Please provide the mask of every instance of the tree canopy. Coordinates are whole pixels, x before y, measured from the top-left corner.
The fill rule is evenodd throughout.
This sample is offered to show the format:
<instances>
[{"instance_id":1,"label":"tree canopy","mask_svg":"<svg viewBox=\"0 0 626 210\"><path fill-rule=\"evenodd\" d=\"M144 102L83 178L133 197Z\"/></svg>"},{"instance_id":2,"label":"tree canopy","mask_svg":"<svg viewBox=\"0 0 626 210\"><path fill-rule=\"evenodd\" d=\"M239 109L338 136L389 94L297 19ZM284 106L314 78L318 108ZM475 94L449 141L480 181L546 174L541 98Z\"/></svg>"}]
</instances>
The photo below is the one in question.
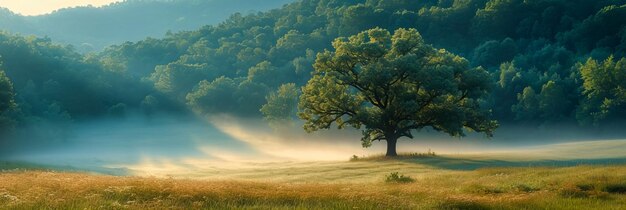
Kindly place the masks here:
<instances>
[{"instance_id":1,"label":"tree canopy","mask_svg":"<svg viewBox=\"0 0 626 210\"><path fill-rule=\"evenodd\" d=\"M431 47L467 58L468 69L484 68L493 83L489 85L492 91L479 105L486 110L492 110L494 119L503 125L547 126L560 123L575 124L589 128L626 121L620 81L621 61L626 55L626 0L537 0L531 1L511 0L300 0L266 12L235 13L220 23L177 32L163 33L159 37L130 42L118 42L97 53L79 54L80 47L57 44L63 39L12 34L33 28L23 22L24 17L0 9L0 25L12 32L0 32L0 59L3 69L13 86L15 108L8 117L19 127L49 121L78 121L106 117L123 117L125 112L183 114L192 109L203 114L225 113L242 117L258 117L295 118L289 110L295 110L292 95L311 79L317 54L333 48L335 38L352 36L362 31L377 28L392 31L402 28L415 28ZM70 17L74 20L90 20L95 16L111 17L110 11L131 11L122 8L144 8L146 14L180 2L133 1L108 6L100 14L90 13L94 8L71 8L52 14L55 18ZM176 23L179 16L161 15L164 24L155 27ZM86 37L74 30L61 30L70 37ZM212 2L192 1L192 5L206 5ZM199 13L185 14L183 22ZM115 28L128 26L120 23ZM204 11L204 7L192 11Z\"/></svg>"},{"instance_id":2,"label":"tree canopy","mask_svg":"<svg viewBox=\"0 0 626 210\"><path fill-rule=\"evenodd\" d=\"M0 138L3 134L3 130L9 129L13 121L7 116L9 112L16 107L14 99L15 93L14 95L13 85L9 78L6 75L4 71L0 70Z\"/></svg>"},{"instance_id":3,"label":"tree canopy","mask_svg":"<svg viewBox=\"0 0 626 210\"><path fill-rule=\"evenodd\" d=\"M598 123L607 120L614 121L618 119L626 113L626 58L622 58L617 61L612 56L601 62L589 58L585 64L579 64L577 68L581 71L583 82L583 93L584 97L579 112L578 118L584 122L591 123Z\"/></svg>"},{"instance_id":4,"label":"tree canopy","mask_svg":"<svg viewBox=\"0 0 626 210\"><path fill-rule=\"evenodd\" d=\"M575 0L501 1L495 0L440 1L332 0L303 0L286 5L280 9L246 15L236 14L221 24L203 27L197 30L170 34L162 39L148 39L138 42L115 45L96 56L107 65L138 78L146 78L161 92L185 102L185 96L192 92L204 80L212 82L223 76L232 79L236 86L263 86L267 88L266 95L276 91L282 84L293 83L300 87L309 80L316 54L332 47L331 42L337 37L354 35L361 31L377 27L391 31L401 28L416 28L425 40L434 46L467 58L471 67L482 66L497 83L484 105L493 110L493 117L503 124L522 123L540 125L558 123L583 123L582 118L578 117L583 101L581 74L576 64L591 58L602 61L612 55L617 58L625 56L626 44L624 29L626 22L621 16L626 1L603 0L597 1ZM254 116L261 116L259 111L264 103L255 103L257 108L246 107L247 111L229 109L220 111L238 115L245 112L247 117L256 108ZM527 87L533 89L537 97L518 97ZM606 26L611 30L595 30ZM263 93L256 91L251 98ZM244 94L240 90L230 94ZM626 116L615 116L623 120Z\"/></svg>"},{"instance_id":5,"label":"tree canopy","mask_svg":"<svg viewBox=\"0 0 626 210\"><path fill-rule=\"evenodd\" d=\"M270 122L285 123L289 121L296 115L299 96L299 92L298 89L294 83L288 83L280 86L276 91L269 94L266 99L267 103L261 107L260 111L263 113L265 120Z\"/></svg>"},{"instance_id":6,"label":"tree canopy","mask_svg":"<svg viewBox=\"0 0 626 210\"><path fill-rule=\"evenodd\" d=\"M429 128L455 136L465 136L464 130L483 132L491 136L498 123L490 118L490 112L480 107L480 98L487 95L491 87L491 83L488 72L481 68L470 68L467 60L444 50L439 50L425 44L420 34L414 29L399 29L392 35L386 30L378 28L362 32L347 39L339 38L333 42L334 52L328 51L318 54L313 77L304 87L299 106L301 111L299 115L305 122L304 128L309 132L330 128L333 123L340 129L349 126L363 130L362 144L366 147L376 140L387 140L387 156L396 156L396 143L398 138L405 137L413 138L412 131Z\"/></svg>"}]
</instances>

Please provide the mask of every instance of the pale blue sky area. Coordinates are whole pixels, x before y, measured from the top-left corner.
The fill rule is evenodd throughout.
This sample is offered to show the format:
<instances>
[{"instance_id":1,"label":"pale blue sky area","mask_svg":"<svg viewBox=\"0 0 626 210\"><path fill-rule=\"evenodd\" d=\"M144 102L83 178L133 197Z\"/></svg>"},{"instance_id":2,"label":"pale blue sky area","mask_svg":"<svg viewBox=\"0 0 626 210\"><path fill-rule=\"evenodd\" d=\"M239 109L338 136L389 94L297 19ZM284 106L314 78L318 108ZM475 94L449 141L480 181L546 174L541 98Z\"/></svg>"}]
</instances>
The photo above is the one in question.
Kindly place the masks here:
<instances>
[{"instance_id":1,"label":"pale blue sky area","mask_svg":"<svg viewBox=\"0 0 626 210\"><path fill-rule=\"evenodd\" d=\"M85 6L89 5L96 6L101 6L110 4L110 3L119 1L121 0L0 0L0 7L7 8L16 13L24 15L37 15L49 13L55 10L63 8L79 6Z\"/></svg>"}]
</instances>

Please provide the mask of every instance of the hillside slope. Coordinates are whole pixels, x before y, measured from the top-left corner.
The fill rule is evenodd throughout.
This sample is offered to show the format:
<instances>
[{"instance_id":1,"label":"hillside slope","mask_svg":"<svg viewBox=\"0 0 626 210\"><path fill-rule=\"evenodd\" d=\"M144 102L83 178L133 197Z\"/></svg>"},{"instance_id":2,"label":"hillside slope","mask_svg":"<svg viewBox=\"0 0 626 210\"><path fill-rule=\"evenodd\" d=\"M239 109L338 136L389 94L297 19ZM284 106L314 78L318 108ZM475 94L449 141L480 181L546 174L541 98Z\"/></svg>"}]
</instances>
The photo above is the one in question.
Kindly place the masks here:
<instances>
[{"instance_id":1,"label":"hillside slope","mask_svg":"<svg viewBox=\"0 0 626 210\"><path fill-rule=\"evenodd\" d=\"M25 35L31 34L42 37L47 36L58 42L74 45L79 51L86 52L94 50L100 50L109 45L130 41L136 41L149 37L159 38L164 36L166 32L196 29L204 25L211 25L221 22L233 14L238 12L246 14L277 8L293 0L265 0L261 2L250 0L210 0L206 1L194 0L176 0L172 1L156 0L128 0L121 2L115 3L99 8L88 6L61 9L48 14L36 16L21 16L4 9L0 11L0 29Z\"/></svg>"}]
</instances>

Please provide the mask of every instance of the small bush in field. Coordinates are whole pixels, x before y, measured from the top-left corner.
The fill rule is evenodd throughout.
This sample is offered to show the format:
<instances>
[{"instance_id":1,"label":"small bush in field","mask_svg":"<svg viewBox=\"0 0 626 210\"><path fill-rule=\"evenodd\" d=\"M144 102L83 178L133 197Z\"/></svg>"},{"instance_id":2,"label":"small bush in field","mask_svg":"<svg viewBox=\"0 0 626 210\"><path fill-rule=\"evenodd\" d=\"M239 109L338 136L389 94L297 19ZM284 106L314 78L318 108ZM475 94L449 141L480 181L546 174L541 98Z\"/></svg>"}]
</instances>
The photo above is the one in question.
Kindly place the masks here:
<instances>
[{"instance_id":1,"label":"small bush in field","mask_svg":"<svg viewBox=\"0 0 626 210\"><path fill-rule=\"evenodd\" d=\"M400 174L397 172L392 172L392 173L386 176L386 182L389 183L407 183L414 182L415 180L409 176L407 176Z\"/></svg>"}]
</instances>

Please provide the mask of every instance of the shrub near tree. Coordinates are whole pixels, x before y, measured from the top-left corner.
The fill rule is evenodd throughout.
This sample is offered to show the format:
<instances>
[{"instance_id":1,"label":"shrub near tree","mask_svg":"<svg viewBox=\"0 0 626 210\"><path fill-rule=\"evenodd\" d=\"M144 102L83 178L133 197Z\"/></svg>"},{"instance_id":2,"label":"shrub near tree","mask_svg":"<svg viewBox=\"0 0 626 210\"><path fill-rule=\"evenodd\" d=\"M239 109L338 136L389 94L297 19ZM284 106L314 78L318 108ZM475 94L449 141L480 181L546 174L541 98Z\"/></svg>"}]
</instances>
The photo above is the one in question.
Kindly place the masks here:
<instances>
[{"instance_id":1,"label":"shrub near tree","mask_svg":"<svg viewBox=\"0 0 626 210\"><path fill-rule=\"evenodd\" d=\"M454 136L464 136L467 130L485 133L490 137L498 125L496 121L490 119L490 111L483 109L480 105L481 98L488 94L492 84L489 74L481 68L470 68L467 60L444 50L439 50L425 44L420 34L414 29L398 29L392 36L388 30L377 28L362 32L347 39L339 38L333 42L334 52L328 51L318 54L312 79L303 87L299 105L299 117L305 121L304 130L311 132L323 129L328 129L335 123L339 129L350 127L362 130L362 146L367 147L377 140L387 142L387 156L397 156L396 148L397 140L402 137L413 138L412 132L428 128Z\"/></svg>"}]
</instances>

